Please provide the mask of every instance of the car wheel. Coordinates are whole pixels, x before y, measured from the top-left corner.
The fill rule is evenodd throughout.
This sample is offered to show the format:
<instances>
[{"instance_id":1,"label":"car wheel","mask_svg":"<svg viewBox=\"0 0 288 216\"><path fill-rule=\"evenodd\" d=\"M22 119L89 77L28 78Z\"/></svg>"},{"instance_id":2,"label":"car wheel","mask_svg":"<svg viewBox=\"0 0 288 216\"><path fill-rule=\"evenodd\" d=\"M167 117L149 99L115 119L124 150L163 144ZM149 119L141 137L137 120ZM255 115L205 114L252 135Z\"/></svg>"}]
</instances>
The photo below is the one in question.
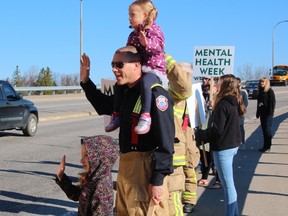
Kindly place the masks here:
<instances>
[{"instance_id":1,"label":"car wheel","mask_svg":"<svg viewBox=\"0 0 288 216\"><path fill-rule=\"evenodd\" d=\"M22 130L24 135L29 136L34 136L36 134L38 122L36 115L31 113L29 116L28 121L26 127Z\"/></svg>"}]
</instances>

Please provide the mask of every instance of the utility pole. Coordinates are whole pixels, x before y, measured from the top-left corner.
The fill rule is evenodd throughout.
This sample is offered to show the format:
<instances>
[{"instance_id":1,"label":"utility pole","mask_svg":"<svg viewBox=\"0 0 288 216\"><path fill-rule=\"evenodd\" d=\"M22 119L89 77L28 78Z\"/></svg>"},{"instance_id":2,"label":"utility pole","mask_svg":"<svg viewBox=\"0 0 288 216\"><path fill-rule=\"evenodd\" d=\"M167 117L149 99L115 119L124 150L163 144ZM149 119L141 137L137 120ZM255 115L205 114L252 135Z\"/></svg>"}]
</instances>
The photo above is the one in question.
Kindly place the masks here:
<instances>
[{"instance_id":1,"label":"utility pole","mask_svg":"<svg viewBox=\"0 0 288 216\"><path fill-rule=\"evenodd\" d=\"M272 74L271 74L273 77L274 60L274 41L275 33L274 33L277 26L282 23L287 22L288 22L288 20L285 20L281 21L277 23L276 24L273 29L272 34L272 66L271 70Z\"/></svg>"},{"instance_id":2,"label":"utility pole","mask_svg":"<svg viewBox=\"0 0 288 216\"><path fill-rule=\"evenodd\" d=\"M80 59L81 59L83 52L83 37L82 22L82 0L80 0Z\"/></svg>"}]
</instances>

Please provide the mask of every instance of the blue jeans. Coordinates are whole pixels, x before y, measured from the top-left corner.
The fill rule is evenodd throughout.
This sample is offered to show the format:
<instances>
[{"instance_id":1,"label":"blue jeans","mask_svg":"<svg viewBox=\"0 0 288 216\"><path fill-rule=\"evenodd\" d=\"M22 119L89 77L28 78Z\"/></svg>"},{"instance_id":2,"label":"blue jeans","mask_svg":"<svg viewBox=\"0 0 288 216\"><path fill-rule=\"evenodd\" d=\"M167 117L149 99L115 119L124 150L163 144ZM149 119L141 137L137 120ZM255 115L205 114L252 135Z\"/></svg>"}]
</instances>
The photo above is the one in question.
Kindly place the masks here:
<instances>
[{"instance_id":1,"label":"blue jeans","mask_svg":"<svg viewBox=\"0 0 288 216\"><path fill-rule=\"evenodd\" d=\"M225 216L239 216L238 204L237 199L237 192L234 184L233 171L233 159L238 150L238 147L230 149L217 151L213 151L213 154L214 160L218 174L224 189L225 212Z\"/></svg>"}]
</instances>

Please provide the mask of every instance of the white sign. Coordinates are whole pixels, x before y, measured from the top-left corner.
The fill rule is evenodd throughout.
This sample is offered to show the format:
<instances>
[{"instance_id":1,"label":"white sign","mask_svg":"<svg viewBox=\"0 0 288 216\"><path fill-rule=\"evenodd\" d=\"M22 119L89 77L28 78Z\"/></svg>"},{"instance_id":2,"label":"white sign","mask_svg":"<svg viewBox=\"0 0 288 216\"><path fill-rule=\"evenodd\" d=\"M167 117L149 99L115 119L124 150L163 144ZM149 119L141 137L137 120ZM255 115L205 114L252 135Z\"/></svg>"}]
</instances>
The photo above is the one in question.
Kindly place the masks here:
<instances>
[{"instance_id":1,"label":"white sign","mask_svg":"<svg viewBox=\"0 0 288 216\"><path fill-rule=\"evenodd\" d=\"M193 52L193 81L201 81L201 77L206 76L213 77L217 77L221 76L225 74L233 74L234 60L234 46L195 46Z\"/></svg>"},{"instance_id":2,"label":"white sign","mask_svg":"<svg viewBox=\"0 0 288 216\"><path fill-rule=\"evenodd\" d=\"M104 93L106 95L113 95L114 93L113 85L114 86L116 82L116 80L105 79L101 79L101 89L102 93Z\"/></svg>"},{"instance_id":3,"label":"white sign","mask_svg":"<svg viewBox=\"0 0 288 216\"><path fill-rule=\"evenodd\" d=\"M206 120L205 110L205 106L204 97L203 98L201 83L196 83L192 85L192 95L187 99L187 103L191 128L194 128L201 125L201 124L205 124Z\"/></svg>"},{"instance_id":4,"label":"white sign","mask_svg":"<svg viewBox=\"0 0 288 216\"><path fill-rule=\"evenodd\" d=\"M114 86L116 82L116 80L101 79L101 89L102 93L104 93L106 95L113 95L114 93L113 85ZM104 116L104 127L108 125L110 121L111 116L105 115Z\"/></svg>"}]
</instances>

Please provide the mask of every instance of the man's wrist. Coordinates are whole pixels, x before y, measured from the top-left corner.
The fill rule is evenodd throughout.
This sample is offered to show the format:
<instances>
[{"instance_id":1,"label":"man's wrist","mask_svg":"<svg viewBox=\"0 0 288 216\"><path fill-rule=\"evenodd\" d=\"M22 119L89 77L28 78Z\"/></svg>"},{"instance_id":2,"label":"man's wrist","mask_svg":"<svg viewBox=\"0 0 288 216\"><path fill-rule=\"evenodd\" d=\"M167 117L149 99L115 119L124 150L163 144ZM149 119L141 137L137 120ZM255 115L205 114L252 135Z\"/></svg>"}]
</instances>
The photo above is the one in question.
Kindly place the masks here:
<instances>
[{"instance_id":1,"label":"man's wrist","mask_svg":"<svg viewBox=\"0 0 288 216\"><path fill-rule=\"evenodd\" d=\"M154 173L156 174L152 174L150 181L150 185L151 184L154 186L159 186L163 185L163 181L165 177L166 176L160 173Z\"/></svg>"}]
</instances>

